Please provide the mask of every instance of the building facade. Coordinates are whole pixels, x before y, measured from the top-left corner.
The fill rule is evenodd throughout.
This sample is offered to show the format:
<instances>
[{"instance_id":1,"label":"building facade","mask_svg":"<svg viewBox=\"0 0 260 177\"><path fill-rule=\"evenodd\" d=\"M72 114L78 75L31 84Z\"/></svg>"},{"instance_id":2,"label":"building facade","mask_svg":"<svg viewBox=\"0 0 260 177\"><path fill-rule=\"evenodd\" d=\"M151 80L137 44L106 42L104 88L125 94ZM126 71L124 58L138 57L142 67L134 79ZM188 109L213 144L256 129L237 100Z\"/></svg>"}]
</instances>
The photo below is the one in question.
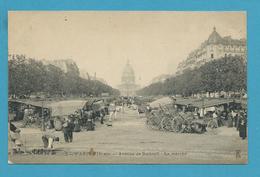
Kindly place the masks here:
<instances>
[{"instance_id":1,"label":"building facade","mask_svg":"<svg viewBox=\"0 0 260 177\"><path fill-rule=\"evenodd\" d=\"M188 56L186 60L182 62L178 65L176 74L180 74L184 71L188 69L193 69L202 65L212 60L218 59L229 56L240 56L247 60L247 54L246 39L233 39L229 36L221 37L219 33L217 32L215 27L214 26L213 31L210 35L207 40L202 43L199 48L191 52Z\"/></svg>"},{"instance_id":2,"label":"building facade","mask_svg":"<svg viewBox=\"0 0 260 177\"><path fill-rule=\"evenodd\" d=\"M135 82L135 74L133 69L128 60L124 68L121 78L121 85L120 83L119 88L121 96L135 96L136 94L137 89L139 89L139 87Z\"/></svg>"}]
</instances>

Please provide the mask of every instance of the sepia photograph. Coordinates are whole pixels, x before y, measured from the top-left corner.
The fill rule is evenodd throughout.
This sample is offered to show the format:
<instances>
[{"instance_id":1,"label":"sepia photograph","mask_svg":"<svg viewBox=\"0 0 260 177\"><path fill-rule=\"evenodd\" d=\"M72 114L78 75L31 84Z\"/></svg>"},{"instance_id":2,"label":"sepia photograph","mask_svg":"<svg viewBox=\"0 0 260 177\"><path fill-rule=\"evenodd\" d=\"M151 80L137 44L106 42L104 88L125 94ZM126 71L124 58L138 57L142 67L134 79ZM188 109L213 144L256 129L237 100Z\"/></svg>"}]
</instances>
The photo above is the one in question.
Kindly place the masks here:
<instances>
[{"instance_id":1,"label":"sepia photograph","mask_svg":"<svg viewBox=\"0 0 260 177\"><path fill-rule=\"evenodd\" d=\"M208 164L248 164L248 159L247 70L247 15L245 11L8 11L8 164L15 164Z\"/></svg>"}]
</instances>

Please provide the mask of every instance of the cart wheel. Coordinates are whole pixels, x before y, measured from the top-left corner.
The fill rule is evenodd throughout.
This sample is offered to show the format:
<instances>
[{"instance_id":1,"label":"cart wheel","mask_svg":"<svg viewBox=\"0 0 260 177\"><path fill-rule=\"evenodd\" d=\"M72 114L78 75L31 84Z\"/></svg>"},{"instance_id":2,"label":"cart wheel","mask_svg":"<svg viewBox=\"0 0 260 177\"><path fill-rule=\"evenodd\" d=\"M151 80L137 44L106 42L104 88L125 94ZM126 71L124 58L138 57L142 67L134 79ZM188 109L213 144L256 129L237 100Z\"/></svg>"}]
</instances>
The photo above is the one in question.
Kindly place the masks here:
<instances>
[{"instance_id":1,"label":"cart wheel","mask_svg":"<svg viewBox=\"0 0 260 177\"><path fill-rule=\"evenodd\" d=\"M156 129L152 122L152 121L147 119L146 124L149 129Z\"/></svg>"},{"instance_id":2,"label":"cart wheel","mask_svg":"<svg viewBox=\"0 0 260 177\"><path fill-rule=\"evenodd\" d=\"M171 122L171 128L173 132L180 132L182 128L182 124L181 121L176 118L174 118Z\"/></svg>"},{"instance_id":3,"label":"cart wheel","mask_svg":"<svg viewBox=\"0 0 260 177\"><path fill-rule=\"evenodd\" d=\"M213 129L218 127L217 123L215 121L211 120L210 120L207 125L207 129Z\"/></svg>"},{"instance_id":4,"label":"cart wheel","mask_svg":"<svg viewBox=\"0 0 260 177\"><path fill-rule=\"evenodd\" d=\"M203 127L201 124L197 123L193 123L191 126L194 132L198 133L202 133Z\"/></svg>"}]
</instances>

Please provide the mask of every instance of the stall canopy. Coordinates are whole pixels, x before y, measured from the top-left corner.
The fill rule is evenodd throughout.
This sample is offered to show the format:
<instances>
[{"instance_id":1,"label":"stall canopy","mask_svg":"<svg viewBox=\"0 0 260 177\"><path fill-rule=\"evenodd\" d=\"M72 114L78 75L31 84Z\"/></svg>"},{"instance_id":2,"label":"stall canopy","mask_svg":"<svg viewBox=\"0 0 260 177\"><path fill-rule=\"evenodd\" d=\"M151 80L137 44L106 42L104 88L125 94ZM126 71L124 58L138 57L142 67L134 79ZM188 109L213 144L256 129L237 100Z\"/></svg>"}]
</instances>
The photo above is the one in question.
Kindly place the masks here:
<instances>
[{"instance_id":1,"label":"stall canopy","mask_svg":"<svg viewBox=\"0 0 260 177\"><path fill-rule=\"evenodd\" d=\"M83 100L71 100L67 101L63 101L55 102L50 104L49 107L51 110L51 116L67 116L74 113L78 110L83 108L85 105L87 101Z\"/></svg>"},{"instance_id":2,"label":"stall canopy","mask_svg":"<svg viewBox=\"0 0 260 177\"><path fill-rule=\"evenodd\" d=\"M168 97L163 97L161 98L156 100L150 103L150 107L153 108L157 108L161 106L165 106L171 104L175 103L174 102L174 100L172 98Z\"/></svg>"},{"instance_id":3,"label":"stall canopy","mask_svg":"<svg viewBox=\"0 0 260 177\"><path fill-rule=\"evenodd\" d=\"M20 107L24 105L25 106L30 105L37 108L42 109L40 108L49 109L51 113L51 116L67 116L76 112L77 110L82 109L87 106L91 106L91 108L94 108L99 109L99 108L104 106L104 100L100 99L79 100L75 100L55 101L42 101L22 100L11 100L10 98L9 103L9 105L12 107L16 106Z\"/></svg>"},{"instance_id":4,"label":"stall canopy","mask_svg":"<svg viewBox=\"0 0 260 177\"><path fill-rule=\"evenodd\" d=\"M44 108L48 108L48 106L49 102L34 101L28 100L14 100L10 99L7 101L11 104L15 104L26 105L30 105L35 107Z\"/></svg>"},{"instance_id":5,"label":"stall canopy","mask_svg":"<svg viewBox=\"0 0 260 177\"><path fill-rule=\"evenodd\" d=\"M199 108L206 108L222 105L227 104L234 103L234 100L230 99L182 99L180 100L176 100L175 104L177 105L186 106L191 106Z\"/></svg>"}]
</instances>

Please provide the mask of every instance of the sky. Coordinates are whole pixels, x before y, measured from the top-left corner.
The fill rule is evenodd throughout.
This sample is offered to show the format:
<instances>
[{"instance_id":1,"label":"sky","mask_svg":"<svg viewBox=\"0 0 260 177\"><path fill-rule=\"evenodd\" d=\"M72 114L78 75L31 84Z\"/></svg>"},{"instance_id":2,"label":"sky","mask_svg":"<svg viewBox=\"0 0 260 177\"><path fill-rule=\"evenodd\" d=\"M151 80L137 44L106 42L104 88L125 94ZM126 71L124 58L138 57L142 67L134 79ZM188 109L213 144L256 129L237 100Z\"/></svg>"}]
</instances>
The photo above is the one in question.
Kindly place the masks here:
<instances>
[{"instance_id":1,"label":"sky","mask_svg":"<svg viewBox=\"0 0 260 177\"><path fill-rule=\"evenodd\" d=\"M214 25L218 33L222 36L227 36L231 35L234 39L246 38L246 12L213 12L155 11L82 11L10 11L8 17L8 46L9 54L22 54L39 60L44 59L48 60L67 59L73 59L77 64L80 70L96 76L105 79L108 84L116 88L120 84L122 73L128 59L135 72L137 85L145 86L150 83L153 78L162 74L174 74L179 63L185 59L191 51L199 47L202 42L206 40L213 30Z\"/></svg>"}]
</instances>

